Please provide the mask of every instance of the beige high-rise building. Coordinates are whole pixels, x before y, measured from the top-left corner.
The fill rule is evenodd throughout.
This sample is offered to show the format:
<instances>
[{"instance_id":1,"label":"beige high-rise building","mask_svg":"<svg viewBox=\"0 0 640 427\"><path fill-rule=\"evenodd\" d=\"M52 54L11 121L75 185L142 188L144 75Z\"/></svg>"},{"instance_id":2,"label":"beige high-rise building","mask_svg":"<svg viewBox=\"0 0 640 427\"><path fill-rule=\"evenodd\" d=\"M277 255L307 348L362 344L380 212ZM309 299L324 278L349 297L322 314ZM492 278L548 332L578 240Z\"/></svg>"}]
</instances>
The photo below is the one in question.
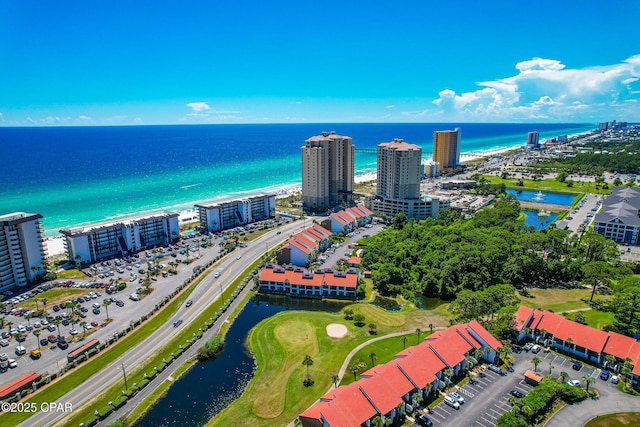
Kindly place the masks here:
<instances>
[{"instance_id":1,"label":"beige high-rise building","mask_svg":"<svg viewBox=\"0 0 640 427\"><path fill-rule=\"evenodd\" d=\"M439 131L434 132L433 160L440 163L441 172L454 169L460 165L461 128L455 128L455 130Z\"/></svg>"},{"instance_id":2,"label":"beige high-rise building","mask_svg":"<svg viewBox=\"0 0 640 427\"><path fill-rule=\"evenodd\" d=\"M302 193L303 207L307 210L321 212L333 207L351 202L353 198L354 172L354 147L352 143L352 138L338 135L334 132L324 132L320 135L309 138L301 149L302 161Z\"/></svg>"},{"instance_id":3,"label":"beige high-rise building","mask_svg":"<svg viewBox=\"0 0 640 427\"><path fill-rule=\"evenodd\" d=\"M38 276L46 273L44 262L47 255L41 223L42 215L35 213L16 212L0 216L0 291L5 291L16 287L25 286Z\"/></svg>"},{"instance_id":4,"label":"beige high-rise building","mask_svg":"<svg viewBox=\"0 0 640 427\"><path fill-rule=\"evenodd\" d=\"M386 143L382 143L378 145L377 179L377 187L376 194L381 197L395 199L418 199L420 195L421 161L422 152L421 147L414 144L410 144L401 139L394 139L394 141Z\"/></svg>"}]
</instances>

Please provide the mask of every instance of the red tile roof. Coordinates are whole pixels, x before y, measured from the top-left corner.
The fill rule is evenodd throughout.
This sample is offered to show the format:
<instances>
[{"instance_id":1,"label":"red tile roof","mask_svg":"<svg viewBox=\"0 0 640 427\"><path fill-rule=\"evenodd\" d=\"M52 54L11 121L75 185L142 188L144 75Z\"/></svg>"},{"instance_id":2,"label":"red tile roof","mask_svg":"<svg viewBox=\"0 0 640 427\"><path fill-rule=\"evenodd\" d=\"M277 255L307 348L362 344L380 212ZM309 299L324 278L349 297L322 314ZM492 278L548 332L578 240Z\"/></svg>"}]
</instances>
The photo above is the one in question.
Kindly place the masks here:
<instances>
[{"instance_id":1,"label":"red tile roof","mask_svg":"<svg viewBox=\"0 0 640 427\"><path fill-rule=\"evenodd\" d=\"M389 383L390 387L389 392L393 392L399 398L414 390L414 386L400 369L396 363L390 362L391 363L382 364L375 366L371 369L361 374L361 378L364 378L376 376L381 376Z\"/></svg>"},{"instance_id":2,"label":"red tile roof","mask_svg":"<svg viewBox=\"0 0 640 427\"><path fill-rule=\"evenodd\" d=\"M349 224L348 223L348 221L347 221L339 215L336 213L334 213L330 215L330 217L338 222L343 225Z\"/></svg>"},{"instance_id":3,"label":"red tile roof","mask_svg":"<svg viewBox=\"0 0 640 427\"><path fill-rule=\"evenodd\" d=\"M361 262L362 261L360 257L354 256L350 257L348 260L349 265L350 264L359 265Z\"/></svg>"},{"instance_id":4,"label":"red tile roof","mask_svg":"<svg viewBox=\"0 0 640 427\"><path fill-rule=\"evenodd\" d=\"M358 382L343 386L331 391L321 398L337 408L345 407L345 411L350 413L349 419L353 420L358 423L357 426L365 422L376 415L376 410L371 403L365 396L359 386ZM330 422L330 426L338 426L342 427L342 424L335 424Z\"/></svg>"},{"instance_id":5,"label":"red tile roof","mask_svg":"<svg viewBox=\"0 0 640 427\"><path fill-rule=\"evenodd\" d=\"M534 309L523 305L518 309L515 316L516 326L515 330L520 331L524 328L527 321L532 313L533 313Z\"/></svg>"},{"instance_id":6,"label":"red tile roof","mask_svg":"<svg viewBox=\"0 0 640 427\"><path fill-rule=\"evenodd\" d=\"M383 414L387 414L403 401L394 391L392 387L384 376L376 375L372 377L363 379L357 382L365 395L377 410L378 413Z\"/></svg>"},{"instance_id":7,"label":"red tile roof","mask_svg":"<svg viewBox=\"0 0 640 427\"><path fill-rule=\"evenodd\" d=\"M343 276L337 276L333 273L311 273L307 270L301 269L297 271L283 269L280 267L276 269L272 268L264 268L260 273L259 280L265 282L284 283L287 279L291 285L301 285L314 286L318 287L325 283L330 286L349 288L353 289L357 288L357 283L358 275L354 273L348 273ZM303 277L304 274L308 276Z\"/></svg>"},{"instance_id":8,"label":"red tile roof","mask_svg":"<svg viewBox=\"0 0 640 427\"><path fill-rule=\"evenodd\" d=\"M430 348L435 352L448 367L453 368L458 364L465 360L465 354L475 348L473 345L459 334L455 327L451 327L443 331L436 332L427 338L425 342L429 344Z\"/></svg>"},{"instance_id":9,"label":"red tile roof","mask_svg":"<svg viewBox=\"0 0 640 427\"><path fill-rule=\"evenodd\" d=\"M289 242L289 245L307 254L311 254L312 251L306 246L295 239L291 239Z\"/></svg>"},{"instance_id":10,"label":"red tile roof","mask_svg":"<svg viewBox=\"0 0 640 427\"><path fill-rule=\"evenodd\" d=\"M503 345L484 328L476 320L472 320L468 325L469 330L474 332L489 346L494 349L498 349Z\"/></svg>"},{"instance_id":11,"label":"red tile roof","mask_svg":"<svg viewBox=\"0 0 640 427\"><path fill-rule=\"evenodd\" d=\"M428 384L432 384L436 378L436 374L447 367L438 356L430 349L425 342L417 346L411 347L397 354L394 361L407 376L414 385L421 389L425 388Z\"/></svg>"}]
</instances>

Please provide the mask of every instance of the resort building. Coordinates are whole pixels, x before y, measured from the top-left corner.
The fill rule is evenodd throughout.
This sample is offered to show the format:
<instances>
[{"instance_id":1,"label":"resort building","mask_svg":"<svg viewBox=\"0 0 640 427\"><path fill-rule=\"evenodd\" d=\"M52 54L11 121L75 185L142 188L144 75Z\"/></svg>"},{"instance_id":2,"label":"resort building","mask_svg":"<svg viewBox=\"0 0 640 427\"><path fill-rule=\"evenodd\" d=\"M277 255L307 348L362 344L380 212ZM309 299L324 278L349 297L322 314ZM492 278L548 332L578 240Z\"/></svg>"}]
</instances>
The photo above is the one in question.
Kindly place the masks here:
<instances>
[{"instance_id":1,"label":"resort building","mask_svg":"<svg viewBox=\"0 0 640 427\"><path fill-rule=\"evenodd\" d=\"M330 228L332 233L342 233L346 234L359 227L361 227L372 222L373 218L373 213L363 205L358 205L331 214L327 220L321 222L325 228Z\"/></svg>"},{"instance_id":2,"label":"resort building","mask_svg":"<svg viewBox=\"0 0 640 427\"><path fill-rule=\"evenodd\" d=\"M298 417L304 427L348 427L371 426L373 418L381 417L382 421L397 421L408 405L415 406L412 396L417 392L422 398L437 393L440 387L444 387L451 381L447 374L457 376L461 375L466 369L476 364L481 357L490 362L494 362L497 357L497 351L501 346L500 342L496 339L475 320L467 324L454 325L443 331L435 332L418 345L408 348L397 354L392 361L376 366L361 374L360 379L352 384L334 389L322 396L318 402L302 413Z\"/></svg>"},{"instance_id":3,"label":"resort building","mask_svg":"<svg viewBox=\"0 0 640 427\"><path fill-rule=\"evenodd\" d=\"M332 244L331 239L332 232L317 224L313 224L312 226L292 236L277 252L277 261L281 264L292 264L298 266L307 266L317 259L318 254L326 250Z\"/></svg>"},{"instance_id":4,"label":"resort building","mask_svg":"<svg viewBox=\"0 0 640 427\"><path fill-rule=\"evenodd\" d=\"M227 200L196 204L195 209L197 210L200 229L208 231L220 231L268 219L275 218L276 206L276 194L263 194L239 199Z\"/></svg>"},{"instance_id":5,"label":"resort building","mask_svg":"<svg viewBox=\"0 0 640 427\"><path fill-rule=\"evenodd\" d=\"M354 268L346 271L335 271L331 269L322 269L311 272L300 267L289 266L285 267L268 263L260 273L259 280L259 288L261 292L311 298L326 298L355 300L358 282L358 273Z\"/></svg>"},{"instance_id":6,"label":"resort building","mask_svg":"<svg viewBox=\"0 0 640 427\"><path fill-rule=\"evenodd\" d=\"M301 149L302 161L302 194L303 208L310 211L321 212L338 205L348 205L353 199L354 173L354 148L351 137L337 135L335 132L324 132L320 135L309 138Z\"/></svg>"},{"instance_id":7,"label":"resort building","mask_svg":"<svg viewBox=\"0 0 640 427\"><path fill-rule=\"evenodd\" d=\"M5 291L16 287L25 286L38 276L46 273L44 263L46 252L43 234L40 221L42 215L38 214L19 212L0 216L0 291Z\"/></svg>"},{"instance_id":8,"label":"resort building","mask_svg":"<svg viewBox=\"0 0 640 427\"><path fill-rule=\"evenodd\" d=\"M434 132L433 153L433 161L438 162L443 173L457 169L460 164L461 128L455 128L455 130L439 131Z\"/></svg>"},{"instance_id":9,"label":"resort building","mask_svg":"<svg viewBox=\"0 0 640 427\"><path fill-rule=\"evenodd\" d=\"M178 239L179 235L178 213L166 212L160 212L123 219L115 222L106 222L59 230L65 239L65 247L70 261L80 264L93 263L101 260L132 253L162 245L166 245Z\"/></svg>"},{"instance_id":10,"label":"resort building","mask_svg":"<svg viewBox=\"0 0 640 427\"><path fill-rule=\"evenodd\" d=\"M633 366L631 383L636 388L640 387L640 343L632 337L625 336L615 332L606 332L569 320L562 316L551 312L538 310L529 307L521 306L516 314L514 328L518 333L518 342L526 337L534 340L545 346L554 347L572 355L615 371L619 371L625 359L630 358ZM610 365L606 360L607 355L614 356L617 361Z\"/></svg>"},{"instance_id":11,"label":"resort building","mask_svg":"<svg viewBox=\"0 0 640 427\"><path fill-rule=\"evenodd\" d=\"M425 177L431 177L431 178L439 176L441 173L440 169L440 165L438 162L431 160L426 160L422 162L422 169L423 167L422 176Z\"/></svg>"},{"instance_id":12,"label":"resort building","mask_svg":"<svg viewBox=\"0 0 640 427\"><path fill-rule=\"evenodd\" d=\"M526 146L525 144L525 149L528 150L536 150L540 148L539 139L539 132L528 132Z\"/></svg>"},{"instance_id":13,"label":"resort building","mask_svg":"<svg viewBox=\"0 0 640 427\"><path fill-rule=\"evenodd\" d=\"M640 189L636 188L616 186L612 188L611 193L604 201L601 209L594 219L594 231L602 235L606 238L611 239L618 243L635 245L639 243L640 227Z\"/></svg>"},{"instance_id":14,"label":"resort building","mask_svg":"<svg viewBox=\"0 0 640 427\"><path fill-rule=\"evenodd\" d=\"M365 198L365 207L371 211L388 216L394 216L402 211L408 218L423 219L430 217L436 218L440 208L440 199L427 197L420 198L420 181L422 173L421 157L423 152L419 146L407 143L400 139L387 143L378 144L377 180L376 196Z\"/></svg>"}]
</instances>

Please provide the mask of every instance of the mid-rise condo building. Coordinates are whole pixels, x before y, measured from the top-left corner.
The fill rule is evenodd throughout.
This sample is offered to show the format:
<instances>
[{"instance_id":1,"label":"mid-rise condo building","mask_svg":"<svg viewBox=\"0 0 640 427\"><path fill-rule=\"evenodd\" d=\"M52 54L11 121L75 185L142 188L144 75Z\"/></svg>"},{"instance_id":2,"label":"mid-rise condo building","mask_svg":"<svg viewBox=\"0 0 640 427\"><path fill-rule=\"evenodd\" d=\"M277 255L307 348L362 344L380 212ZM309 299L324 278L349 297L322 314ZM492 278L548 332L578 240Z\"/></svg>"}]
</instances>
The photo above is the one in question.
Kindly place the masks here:
<instances>
[{"instance_id":1,"label":"mid-rise condo building","mask_svg":"<svg viewBox=\"0 0 640 427\"><path fill-rule=\"evenodd\" d=\"M65 247L70 261L80 264L93 263L100 260L128 254L155 247L168 244L178 239L180 233L178 219L178 213L166 212L159 212L123 219L118 221L93 224L59 230L65 239Z\"/></svg>"},{"instance_id":2,"label":"mid-rise condo building","mask_svg":"<svg viewBox=\"0 0 640 427\"><path fill-rule=\"evenodd\" d=\"M338 135L334 132L324 132L320 135L309 138L301 149L302 163L302 194L303 208L310 211L323 212L335 206L349 204L353 199L354 171L354 146L350 137Z\"/></svg>"},{"instance_id":3,"label":"mid-rise condo building","mask_svg":"<svg viewBox=\"0 0 640 427\"><path fill-rule=\"evenodd\" d=\"M198 213L200 228L207 231L220 231L276 217L275 216L276 206L276 194L263 194L244 198L206 203L196 204L195 207Z\"/></svg>"},{"instance_id":4,"label":"mid-rise condo building","mask_svg":"<svg viewBox=\"0 0 640 427\"><path fill-rule=\"evenodd\" d=\"M0 291L5 291L17 287L24 286L33 281L36 277L45 273L44 263L46 256L46 249L40 221L42 215L34 213L15 212L10 214L0 216Z\"/></svg>"}]
</instances>

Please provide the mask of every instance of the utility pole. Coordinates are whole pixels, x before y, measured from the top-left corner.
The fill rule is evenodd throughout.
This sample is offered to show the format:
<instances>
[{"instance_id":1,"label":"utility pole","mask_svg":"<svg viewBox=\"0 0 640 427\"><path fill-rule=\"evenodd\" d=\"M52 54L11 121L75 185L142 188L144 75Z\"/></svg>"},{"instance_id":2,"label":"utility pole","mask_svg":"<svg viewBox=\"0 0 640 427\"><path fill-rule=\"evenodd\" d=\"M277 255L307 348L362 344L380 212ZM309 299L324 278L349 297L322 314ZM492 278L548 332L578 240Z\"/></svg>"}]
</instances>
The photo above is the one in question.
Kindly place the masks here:
<instances>
[{"instance_id":1,"label":"utility pole","mask_svg":"<svg viewBox=\"0 0 640 427\"><path fill-rule=\"evenodd\" d=\"M124 363L122 361L121 366L121 367L124 379L125 385L125 390L127 390L128 389L127 380L125 369Z\"/></svg>"}]
</instances>

